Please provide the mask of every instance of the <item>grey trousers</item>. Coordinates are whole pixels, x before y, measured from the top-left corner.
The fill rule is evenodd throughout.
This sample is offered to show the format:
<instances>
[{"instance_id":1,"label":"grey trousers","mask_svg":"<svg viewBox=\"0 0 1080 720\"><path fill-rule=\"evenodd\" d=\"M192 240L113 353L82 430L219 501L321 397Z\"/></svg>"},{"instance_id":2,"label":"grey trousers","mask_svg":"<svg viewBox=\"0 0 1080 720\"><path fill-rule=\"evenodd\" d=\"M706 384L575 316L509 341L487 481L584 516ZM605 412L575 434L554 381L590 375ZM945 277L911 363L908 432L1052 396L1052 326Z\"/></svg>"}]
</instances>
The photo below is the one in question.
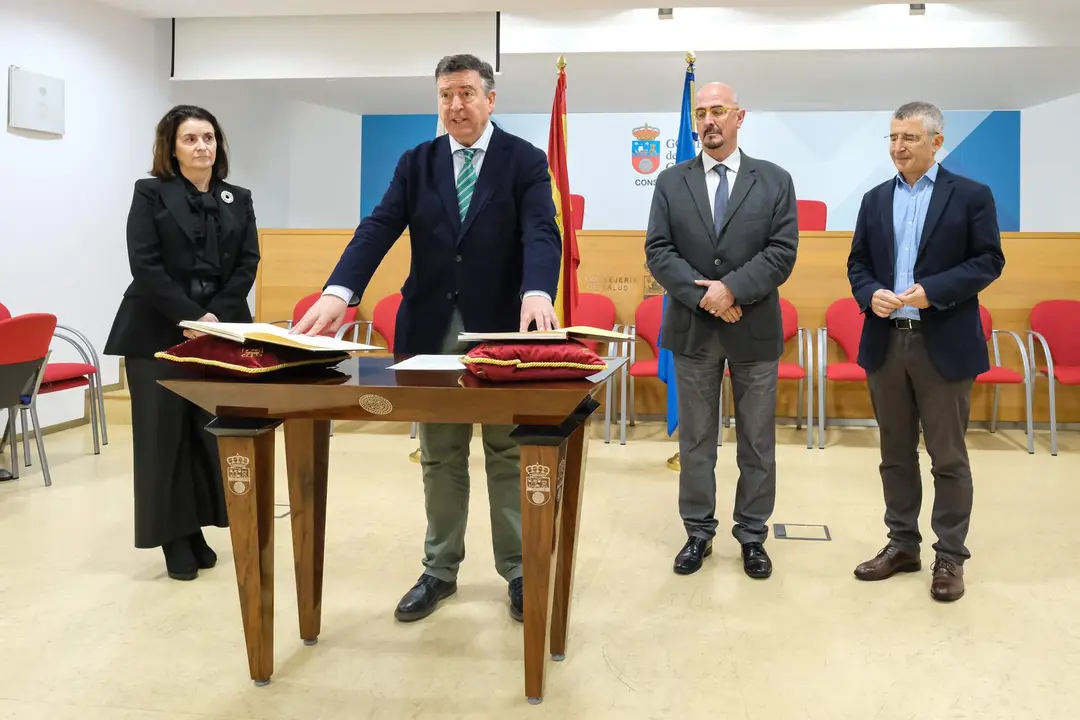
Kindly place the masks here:
<instances>
[{"instance_id":1,"label":"grey trousers","mask_svg":"<svg viewBox=\"0 0 1080 720\"><path fill-rule=\"evenodd\" d=\"M911 554L919 554L921 539L918 524L923 492L918 453L920 423L934 478L935 497L931 517L931 526L938 539L932 549L960 564L971 556L965 544L973 501L973 484L965 438L969 420L972 380L949 382L941 377L930 361L921 331L892 329L885 361L877 371L868 374L868 385L879 430L881 459L880 468L886 509L884 517L890 543Z\"/></svg>"},{"instance_id":2,"label":"grey trousers","mask_svg":"<svg viewBox=\"0 0 1080 720\"><path fill-rule=\"evenodd\" d=\"M674 355L678 397L680 462L679 509L688 537L714 538L718 522L715 518L717 444L720 421L719 397L727 353L715 335L707 345L693 355ZM768 521L774 509L776 490L775 425L778 361L729 362L734 399L739 476L735 495L732 534L741 543L765 541L768 535Z\"/></svg>"},{"instance_id":3,"label":"grey trousers","mask_svg":"<svg viewBox=\"0 0 1080 720\"><path fill-rule=\"evenodd\" d=\"M455 580L465 555L465 536L470 498L469 455L473 429L472 424L421 423L419 433L427 522L427 531L424 546L424 573L446 581ZM509 437L514 425L485 426L482 430L486 469L493 551L496 571L508 581L522 575L520 476L520 447ZM441 348L444 354L465 352L465 347L456 340L464 325L456 308Z\"/></svg>"}]
</instances>

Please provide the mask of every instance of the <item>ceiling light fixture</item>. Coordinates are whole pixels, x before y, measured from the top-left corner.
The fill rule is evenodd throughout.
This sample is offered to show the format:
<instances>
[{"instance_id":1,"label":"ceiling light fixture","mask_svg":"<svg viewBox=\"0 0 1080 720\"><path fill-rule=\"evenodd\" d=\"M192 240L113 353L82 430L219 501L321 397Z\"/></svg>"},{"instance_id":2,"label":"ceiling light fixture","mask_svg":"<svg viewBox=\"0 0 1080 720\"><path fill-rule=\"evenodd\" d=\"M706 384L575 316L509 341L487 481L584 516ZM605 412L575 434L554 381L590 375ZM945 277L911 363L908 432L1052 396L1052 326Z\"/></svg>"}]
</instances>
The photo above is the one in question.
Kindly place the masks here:
<instances>
[{"instance_id":1,"label":"ceiling light fixture","mask_svg":"<svg viewBox=\"0 0 1080 720\"><path fill-rule=\"evenodd\" d=\"M658 19L663 20L668 20L673 19L673 8L658 8Z\"/></svg>"},{"instance_id":2,"label":"ceiling light fixture","mask_svg":"<svg viewBox=\"0 0 1080 720\"><path fill-rule=\"evenodd\" d=\"M909 3L909 14L914 16L915 15L924 15L926 7L925 3Z\"/></svg>"}]
</instances>

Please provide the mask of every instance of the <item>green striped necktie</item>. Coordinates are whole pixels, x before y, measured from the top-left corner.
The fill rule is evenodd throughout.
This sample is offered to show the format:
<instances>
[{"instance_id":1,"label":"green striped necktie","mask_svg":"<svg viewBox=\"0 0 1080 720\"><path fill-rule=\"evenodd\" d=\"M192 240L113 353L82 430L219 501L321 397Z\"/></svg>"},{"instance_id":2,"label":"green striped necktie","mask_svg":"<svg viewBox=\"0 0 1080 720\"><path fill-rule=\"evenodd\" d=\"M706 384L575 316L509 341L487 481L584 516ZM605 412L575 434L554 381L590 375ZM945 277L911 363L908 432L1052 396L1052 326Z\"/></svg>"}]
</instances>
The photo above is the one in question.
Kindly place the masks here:
<instances>
[{"instance_id":1,"label":"green striped necktie","mask_svg":"<svg viewBox=\"0 0 1080 720\"><path fill-rule=\"evenodd\" d=\"M461 149L457 151L463 155L465 161L456 181L458 201L461 221L464 221L467 214L470 201L472 197L477 178L477 174L472 162L473 158L478 151L474 149Z\"/></svg>"}]
</instances>

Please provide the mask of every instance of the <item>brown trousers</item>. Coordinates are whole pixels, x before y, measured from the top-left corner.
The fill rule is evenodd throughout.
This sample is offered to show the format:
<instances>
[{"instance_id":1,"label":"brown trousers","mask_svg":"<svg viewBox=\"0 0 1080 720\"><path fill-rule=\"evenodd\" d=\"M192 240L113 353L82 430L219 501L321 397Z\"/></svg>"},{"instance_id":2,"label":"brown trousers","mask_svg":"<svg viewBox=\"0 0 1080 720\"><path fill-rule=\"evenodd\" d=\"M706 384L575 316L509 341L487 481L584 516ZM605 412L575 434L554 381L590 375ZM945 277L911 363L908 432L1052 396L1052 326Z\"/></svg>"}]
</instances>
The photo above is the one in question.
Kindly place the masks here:
<instances>
[{"instance_id":1,"label":"brown trousers","mask_svg":"<svg viewBox=\"0 0 1080 720\"><path fill-rule=\"evenodd\" d=\"M931 463L935 494L930 525L938 539L933 547L937 555L945 556L960 564L970 557L965 541L968 531L973 498L973 485L965 438L969 420L972 379L950 382L940 376L930 361L921 331L893 328L885 361L881 368L868 375L868 384L875 414L880 430L881 473L886 509L884 517L890 543L909 553L918 554L921 542L918 520L922 503L922 484L918 455L920 424Z\"/></svg>"}]
</instances>

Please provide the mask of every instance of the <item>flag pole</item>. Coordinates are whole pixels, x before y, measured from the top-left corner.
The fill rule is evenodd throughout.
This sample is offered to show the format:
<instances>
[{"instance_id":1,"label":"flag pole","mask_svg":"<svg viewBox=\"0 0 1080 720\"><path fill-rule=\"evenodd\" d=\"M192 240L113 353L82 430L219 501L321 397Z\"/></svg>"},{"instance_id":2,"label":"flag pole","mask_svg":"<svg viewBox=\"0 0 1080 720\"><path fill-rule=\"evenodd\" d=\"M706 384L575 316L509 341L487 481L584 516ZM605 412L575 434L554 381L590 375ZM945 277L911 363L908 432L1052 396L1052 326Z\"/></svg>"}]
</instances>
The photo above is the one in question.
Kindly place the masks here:
<instances>
[{"instance_id":1,"label":"flag pole","mask_svg":"<svg viewBox=\"0 0 1080 720\"><path fill-rule=\"evenodd\" d=\"M677 451L673 456L668 459L666 465L669 470L676 471L681 470L681 464L680 453ZM696 62L696 55L691 51L687 51L685 55L685 60L688 72L692 69ZM691 103L695 102L696 98L691 95Z\"/></svg>"}]
</instances>

